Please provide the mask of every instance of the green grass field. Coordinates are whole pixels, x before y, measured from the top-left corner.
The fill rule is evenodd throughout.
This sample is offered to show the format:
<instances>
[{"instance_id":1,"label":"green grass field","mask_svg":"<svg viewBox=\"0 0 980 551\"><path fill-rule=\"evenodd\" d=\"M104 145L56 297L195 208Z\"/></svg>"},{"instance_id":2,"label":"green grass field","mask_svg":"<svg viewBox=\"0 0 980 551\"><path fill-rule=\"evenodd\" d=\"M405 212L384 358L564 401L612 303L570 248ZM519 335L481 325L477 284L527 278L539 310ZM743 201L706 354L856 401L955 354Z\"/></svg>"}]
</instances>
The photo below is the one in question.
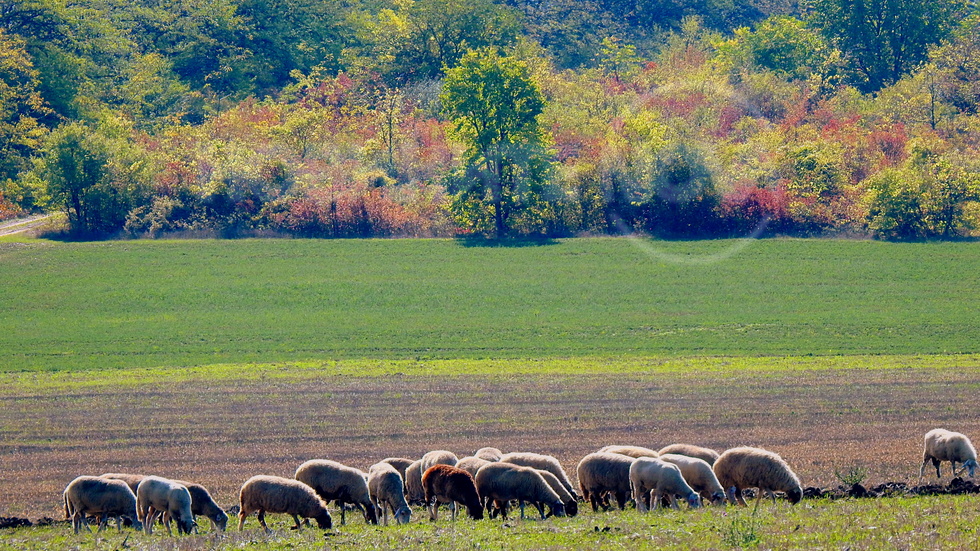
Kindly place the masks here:
<instances>
[{"instance_id":1,"label":"green grass field","mask_svg":"<svg viewBox=\"0 0 980 551\"><path fill-rule=\"evenodd\" d=\"M192 365L355 358L546 358L592 356L785 355L974 353L980 351L980 243L901 244L842 240L790 240L661 242L611 238L561 240L533 246L482 247L449 240L218 240L64 243L7 238L0 241L0 369L8 371Z\"/></svg>"},{"instance_id":2,"label":"green grass field","mask_svg":"<svg viewBox=\"0 0 980 551\"><path fill-rule=\"evenodd\" d=\"M763 502L758 510L715 509L664 511L642 514L635 511L600 513L585 512L574 518L487 520L475 522L466 518L451 523L444 509L438 522L430 523L421 508L415 508L411 524L385 527L366 526L360 517L326 533L309 528L296 532L288 530L293 521L284 515L268 515L272 534L262 533L254 516L247 520L244 532L207 533L174 541L160 527L151 537L129 530L74 536L68 526L9 530L0 541L0 550L48 549L113 550L124 548L152 551L179 549L247 549L257 551L279 551L293 549L506 549L510 550L579 549L904 549L974 549L977 543L979 515L974 496L951 497L891 498L860 501L812 501L793 506Z\"/></svg>"}]
</instances>

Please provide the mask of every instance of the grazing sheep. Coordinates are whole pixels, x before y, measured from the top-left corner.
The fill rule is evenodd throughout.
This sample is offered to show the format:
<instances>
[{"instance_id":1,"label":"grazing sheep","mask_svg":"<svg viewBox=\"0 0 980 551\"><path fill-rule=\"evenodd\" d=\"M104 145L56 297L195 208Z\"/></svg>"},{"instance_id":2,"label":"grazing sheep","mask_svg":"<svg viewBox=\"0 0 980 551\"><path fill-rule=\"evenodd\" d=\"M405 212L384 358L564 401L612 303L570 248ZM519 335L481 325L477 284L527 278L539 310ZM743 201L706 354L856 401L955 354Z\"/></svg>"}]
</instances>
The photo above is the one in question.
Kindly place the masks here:
<instances>
[{"instance_id":1,"label":"grazing sheep","mask_svg":"<svg viewBox=\"0 0 980 551\"><path fill-rule=\"evenodd\" d=\"M117 529L121 530L120 516L132 517L135 529L139 530L143 528L138 519L136 495L124 481L91 476L79 476L70 482L66 487L63 494L65 517L71 520L75 534L79 533L80 527L84 524L89 531L92 531L87 525L86 515L95 515L100 517L98 531L103 531L110 516L117 517Z\"/></svg>"},{"instance_id":2,"label":"grazing sheep","mask_svg":"<svg viewBox=\"0 0 980 551\"><path fill-rule=\"evenodd\" d=\"M396 457L389 457L380 461L380 463L386 463L392 465L396 469L404 481L407 468L414 462L412 459Z\"/></svg>"},{"instance_id":3,"label":"grazing sheep","mask_svg":"<svg viewBox=\"0 0 980 551\"><path fill-rule=\"evenodd\" d=\"M456 465L456 467L466 471L475 476L480 467L493 461L486 460L476 456L466 456L468 457L461 458Z\"/></svg>"},{"instance_id":4,"label":"grazing sheep","mask_svg":"<svg viewBox=\"0 0 980 551\"><path fill-rule=\"evenodd\" d=\"M145 477L145 475L120 473L107 473L100 475L100 478L115 480L121 480L125 482L135 494L139 484Z\"/></svg>"},{"instance_id":5,"label":"grazing sheep","mask_svg":"<svg viewBox=\"0 0 980 551\"><path fill-rule=\"evenodd\" d=\"M713 465L719 456L719 453L712 449L688 444L673 444L663 448L659 451L659 455L670 454L682 455L702 459L710 465Z\"/></svg>"},{"instance_id":6,"label":"grazing sheep","mask_svg":"<svg viewBox=\"0 0 980 551\"><path fill-rule=\"evenodd\" d=\"M405 492L407 501L412 505L419 505L424 503L424 490L422 484L421 477L423 472L421 469L422 460L417 460L410 465L406 470L405 475Z\"/></svg>"},{"instance_id":7,"label":"grazing sheep","mask_svg":"<svg viewBox=\"0 0 980 551\"><path fill-rule=\"evenodd\" d=\"M937 478L941 477L940 470L940 464L944 461L950 461L952 475L957 476L956 463L961 461L962 467L959 471L968 470L970 478L974 476L977 465L977 453L969 438L963 434L942 429L933 429L925 434L924 441L923 460L920 469L920 480L924 475L924 471L927 463L931 460L936 470Z\"/></svg>"},{"instance_id":8,"label":"grazing sheep","mask_svg":"<svg viewBox=\"0 0 980 551\"><path fill-rule=\"evenodd\" d=\"M563 502L536 469L502 462L490 462L478 470L475 480L479 495L486 505L487 509L491 511L490 502L494 502L506 521L507 515L507 503L512 500L518 500L521 513L521 519L525 518L525 502L533 503L537 508L543 520L545 517L544 505L548 505L553 516L566 516Z\"/></svg>"},{"instance_id":9,"label":"grazing sheep","mask_svg":"<svg viewBox=\"0 0 980 551\"><path fill-rule=\"evenodd\" d=\"M746 447L738 447L724 451L712 467L723 488L727 488L729 502L746 505L741 493L744 488L759 488L758 497L760 501L764 492L784 491L792 504L798 503L802 498L802 488L798 477L778 454L760 448ZM771 495L775 503L775 494Z\"/></svg>"},{"instance_id":10,"label":"grazing sheep","mask_svg":"<svg viewBox=\"0 0 980 551\"><path fill-rule=\"evenodd\" d=\"M383 514L384 525L388 525L388 510L390 509L397 524L409 523L411 516L411 509L406 500L404 492L404 482L396 467L389 463L379 462L368 469L368 484L370 496L377 510Z\"/></svg>"},{"instance_id":11,"label":"grazing sheep","mask_svg":"<svg viewBox=\"0 0 980 551\"><path fill-rule=\"evenodd\" d=\"M625 509L625 505L631 493L630 486L629 470L631 465L636 459L628 456L604 452L596 452L587 455L578 463L577 474L583 498L591 503L594 512L598 512L600 506L605 510L610 509L609 505L604 498L604 493L609 492L614 496L620 509Z\"/></svg>"},{"instance_id":12,"label":"grazing sheep","mask_svg":"<svg viewBox=\"0 0 980 551\"><path fill-rule=\"evenodd\" d=\"M597 450L600 452L620 454L635 458L644 457L658 457L659 453L651 449L639 446L623 445L610 445Z\"/></svg>"},{"instance_id":13,"label":"grazing sheep","mask_svg":"<svg viewBox=\"0 0 980 551\"><path fill-rule=\"evenodd\" d=\"M267 532L271 532L265 521L265 513L284 513L292 515L296 525L291 529L301 529L300 517L313 518L321 529L331 529L332 520L325 503L311 487L299 481L275 476L257 475L245 482L240 491L239 532L243 529L244 521L251 513L256 512L259 522Z\"/></svg>"},{"instance_id":14,"label":"grazing sheep","mask_svg":"<svg viewBox=\"0 0 980 551\"><path fill-rule=\"evenodd\" d=\"M548 471L538 470L538 472L545 480L551 488L559 497L564 504L566 516L573 517L577 515L578 509L578 505L576 497L571 494L561 483L555 475Z\"/></svg>"},{"instance_id":15,"label":"grazing sheep","mask_svg":"<svg viewBox=\"0 0 980 551\"><path fill-rule=\"evenodd\" d=\"M522 466L531 467L536 469L550 472L556 476L569 493L577 498L578 496L560 463L555 457L548 455L533 453L514 452L505 454L501 457L500 461Z\"/></svg>"},{"instance_id":16,"label":"grazing sheep","mask_svg":"<svg viewBox=\"0 0 980 551\"><path fill-rule=\"evenodd\" d=\"M725 503L726 495L724 490L713 471L712 466L702 459L676 454L663 454L658 459L674 464L678 467L686 482L705 499L716 505L721 505Z\"/></svg>"},{"instance_id":17,"label":"grazing sheep","mask_svg":"<svg viewBox=\"0 0 980 551\"><path fill-rule=\"evenodd\" d=\"M326 502L335 501L340 508L342 517L341 525L345 525L345 504L350 503L361 509L366 522L373 524L378 524L377 514L370 497L366 473L355 468L344 465L335 461L325 460L309 460L298 467L295 474L295 479L308 485Z\"/></svg>"},{"instance_id":18,"label":"grazing sheep","mask_svg":"<svg viewBox=\"0 0 980 551\"><path fill-rule=\"evenodd\" d=\"M458 463L458 457L452 452L445 450L436 450L425 453L422 457L420 467L420 472L423 473L433 466L439 464L454 466Z\"/></svg>"},{"instance_id":19,"label":"grazing sheep","mask_svg":"<svg viewBox=\"0 0 980 551\"><path fill-rule=\"evenodd\" d=\"M483 447L474 453L475 457L491 462L499 462L504 454L502 451L497 448L491 447Z\"/></svg>"},{"instance_id":20,"label":"grazing sheep","mask_svg":"<svg viewBox=\"0 0 980 551\"><path fill-rule=\"evenodd\" d=\"M170 519L176 522L179 534L183 533L190 534L195 525L193 514L191 510L191 497L188 489L175 481L155 476L147 476L139 483L136 494L137 500L137 513L147 534L152 534L152 526L159 513L164 515L164 524L171 537Z\"/></svg>"},{"instance_id":21,"label":"grazing sheep","mask_svg":"<svg viewBox=\"0 0 980 551\"><path fill-rule=\"evenodd\" d=\"M465 506L470 517L477 521L483 519L483 507L472 475L468 472L457 467L443 464L438 464L424 471L422 478L425 500L429 507L430 520L436 521L438 517L438 508L440 503L450 503L451 519L455 522L456 514L455 503L460 503Z\"/></svg>"},{"instance_id":22,"label":"grazing sheep","mask_svg":"<svg viewBox=\"0 0 980 551\"><path fill-rule=\"evenodd\" d=\"M178 480L174 480L188 489L191 497L191 510L193 515L206 517L210 520L214 529L221 531L225 531L227 526L228 516L225 512L214 500L206 488L200 484Z\"/></svg>"},{"instance_id":23,"label":"grazing sheep","mask_svg":"<svg viewBox=\"0 0 980 551\"><path fill-rule=\"evenodd\" d=\"M689 507L696 508L700 506L700 498L698 494L685 480L678 466L672 463L656 458L644 457L635 459L629 469L629 478L637 508L641 512L646 511L646 500L652 490L653 494L651 502L654 509L658 507L662 498L666 498L674 509L679 509L675 496L679 495L686 499Z\"/></svg>"}]
</instances>

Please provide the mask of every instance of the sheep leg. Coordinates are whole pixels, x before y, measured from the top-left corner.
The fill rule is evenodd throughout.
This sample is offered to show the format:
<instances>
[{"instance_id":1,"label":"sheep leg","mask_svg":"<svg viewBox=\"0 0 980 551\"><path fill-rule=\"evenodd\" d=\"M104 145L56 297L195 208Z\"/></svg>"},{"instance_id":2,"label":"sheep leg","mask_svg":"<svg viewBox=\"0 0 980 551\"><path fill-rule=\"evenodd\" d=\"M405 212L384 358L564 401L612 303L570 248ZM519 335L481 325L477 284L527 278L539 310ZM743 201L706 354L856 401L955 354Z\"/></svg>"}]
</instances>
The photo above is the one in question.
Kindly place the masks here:
<instances>
[{"instance_id":1,"label":"sheep leg","mask_svg":"<svg viewBox=\"0 0 980 551\"><path fill-rule=\"evenodd\" d=\"M430 521L438 521L438 510L439 504L437 500L433 499L434 500L428 503L428 508L430 515Z\"/></svg>"},{"instance_id":2,"label":"sheep leg","mask_svg":"<svg viewBox=\"0 0 980 551\"><path fill-rule=\"evenodd\" d=\"M954 478L956 475L956 462L955 460L951 460L951 474Z\"/></svg>"},{"instance_id":3,"label":"sheep leg","mask_svg":"<svg viewBox=\"0 0 980 551\"><path fill-rule=\"evenodd\" d=\"M291 527L291 530L300 530L302 526L302 522L297 513L292 513L292 516L294 520L295 524L295 526Z\"/></svg>"},{"instance_id":4,"label":"sheep leg","mask_svg":"<svg viewBox=\"0 0 980 551\"><path fill-rule=\"evenodd\" d=\"M346 507L346 503L342 502L339 502L340 509L342 517L342 520L341 525L345 525L346 523L345 517Z\"/></svg>"},{"instance_id":5,"label":"sheep leg","mask_svg":"<svg viewBox=\"0 0 980 551\"><path fill-rule=\"evenodd\" d=\"M544 504L541 502L534 502L535 506L537 507L542 520L544 520L547 518L545 514Z\"/></svg>"},{"instance_id":6,"label":"sheep leg","mask_svg":"<svg viewBox=\"0 0 980 551\"><path fill-rule=\"evenodd\" d=\"M525 504L523 500L519 500L519 506L521 513L521 519L524 520L525 518Z\"/></svg>"},{"instance_id":7,"label":"sheep leg","mask_svg":"<svg viewBox=\"0 0 980 551\"><path fill-rule=\"evenodd\" d=\"M599 507L600 509L601 502L599 498L598 492L588 492L587 496L593 509L594 514L595 513L599 512Z\"/></svg>"},{"instance_id":8,"label":"sheep leg","mask_svg":"<svg viewBox=\"0 0 980 551\"><path fill-rule=\"evenodd\" d=\"M171 518L172 516L169 511L164 511L161 516L163 523L167 530L169 537L172 537L172 532L170 524Z\"/></svg>"},{"instance_id":9,"label":"sheep leg","mask_svg":"<svg viewBox=\"0 0 980 551\"><path fill-rule=\"evenodd\" d=\"M265 520L265 511L260 509L257 514L257 517L261 525L267 533L271 532Z\"/></svg>"},{"instance_id":10,"label":"sheep leg","mask_svg":"<svg viewBox=\"0 0 980 551\"><path fill-rule=\"evenodd\" d=\"M238 518L239 518L238 529L240 531L242 531L245 520L248 514L245 510L241 510L239 513Z\"/></svg>"}]
</instances>

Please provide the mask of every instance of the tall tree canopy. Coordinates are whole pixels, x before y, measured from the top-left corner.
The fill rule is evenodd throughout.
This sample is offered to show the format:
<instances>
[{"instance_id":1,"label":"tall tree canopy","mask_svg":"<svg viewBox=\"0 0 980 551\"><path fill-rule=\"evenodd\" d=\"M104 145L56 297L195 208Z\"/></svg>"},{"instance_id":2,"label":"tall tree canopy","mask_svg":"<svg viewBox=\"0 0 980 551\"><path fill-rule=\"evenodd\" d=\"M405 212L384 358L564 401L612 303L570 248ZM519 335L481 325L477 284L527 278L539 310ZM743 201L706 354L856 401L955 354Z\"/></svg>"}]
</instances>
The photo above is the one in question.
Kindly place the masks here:
<instances>
[{"instance_id":1,"label":"tall tree canopy","mask_svg":"<svg viewBox=\"0 0 980 551\"><path fill-rule=\"evenodd\" d=\"M925 61L930 47L937 44L949 35L966 6L965 0L934 1L930 0L812 0L809 10L813 24L843 52L855 73L854 84L864 92L873 92L893 83Z\"/></svg>"},{"instance_id":2,"label":"tall tree canopy","mask_svg":"<svg viewBox=\"0 0 980 551\"><path fill-rule=\"evenodd\" d=\"M500 55L490 48L468 53L462 58L458 66L448 71L441 97L445 111L453 121L456 134L467 145L471 168L475 170L470 179L471 187L464 194L482 196L493 210L494 234L499 239L507 235L507 221L513 206L521 204L521 176L534 177L525 173L540 164L543 137L537 120L545 105L543 94L532 78L526 64L514 58Z\"/></svg>"}]
</instances>

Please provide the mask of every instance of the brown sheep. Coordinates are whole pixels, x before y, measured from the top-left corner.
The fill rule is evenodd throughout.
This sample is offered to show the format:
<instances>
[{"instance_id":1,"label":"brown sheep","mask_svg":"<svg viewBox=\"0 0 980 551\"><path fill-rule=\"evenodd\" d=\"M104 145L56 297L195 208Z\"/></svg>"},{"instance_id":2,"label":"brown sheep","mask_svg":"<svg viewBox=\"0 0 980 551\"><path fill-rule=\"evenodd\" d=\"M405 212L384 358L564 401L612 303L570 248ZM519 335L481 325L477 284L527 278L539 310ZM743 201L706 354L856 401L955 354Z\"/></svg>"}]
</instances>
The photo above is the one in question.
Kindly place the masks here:
<instances>
[{"instance_id":1,"label":"brown sheep","mask_svg":"<svg viewBox=\"0 0 980 551\"><path fill-rule=\"evenodd\" d=\"M491 503L495 504L506 520L507 505L510 500L518 500L522 519L524 518L525 502L534 504L540 514L542 519L546 518L543 506L548 505L555 516L566 516L564 504L558 494L552 490L548 483L536 469L502 462L490 462L479 469L475 478L479 495L486 505L487 509L491 510Z\"/></svg>"},{"instance_id":2,"label":"brown sheep","mask_svg":"<svg viewBox=\"0 0 980 551\"><path fill-rule=\"evenodd\" d=\"M456 503L460 503L465 506L470 517L477 521L483 519L483 507L473 477L469 472L450 465L438 464L425 471L422 477L425 499L430 511L430 520L436 521L438 517L438 508L440 503L449 503L452 521L456 518Z\"/></svg>"},{"instance_id":3,"label":"brown sheep","mask_svg":"<svg viewBox=\"0 0 980 551\"><path fill-rule=\"evenodd\" d=\"M727 489L729 501L746 506L741 490L748 488L758 488L758 501L767 490L775 501L774 491L784 491L792 504L798 503L802 498L802 488L798 477L778 454L760 448L746 447L739 447L724 451L714 464L713 469L722 487Z\"/></svg>"},{"instance_id":4,"label":"brown sheep","mask_svg":"<svg viewBox=\"0 0 980 551\"><path fill-rule=\"evenodd\" d=\"M378 524L377 514L370 497L366 473L355 468L344 465L335 461L325 460L309 460L298 467L295 474L296 479L310 486L326 502L335 501L340 508L342 516L342 525L345 524L345 504L350 503L361 509L366 522L373 524Z\"/></svg>"},{"instance_id":5,"label":"brown sheep","mask_svg":"<svg viewBox=\"0 0 980 551\"><path fill-rule=\"evenodd\" d=\"M332 520L324 502L310 487L300 481L275 476L257 475L245 482L240 492L239 532L243 529L245 519L251 514L255 512L261 525L267 532L271 532L265 521L265 513L284 513L292 515L296 525L291 529L301 529L300 517L313 518L321 529L331 529Z\"/></svg>"}]
</instances>

